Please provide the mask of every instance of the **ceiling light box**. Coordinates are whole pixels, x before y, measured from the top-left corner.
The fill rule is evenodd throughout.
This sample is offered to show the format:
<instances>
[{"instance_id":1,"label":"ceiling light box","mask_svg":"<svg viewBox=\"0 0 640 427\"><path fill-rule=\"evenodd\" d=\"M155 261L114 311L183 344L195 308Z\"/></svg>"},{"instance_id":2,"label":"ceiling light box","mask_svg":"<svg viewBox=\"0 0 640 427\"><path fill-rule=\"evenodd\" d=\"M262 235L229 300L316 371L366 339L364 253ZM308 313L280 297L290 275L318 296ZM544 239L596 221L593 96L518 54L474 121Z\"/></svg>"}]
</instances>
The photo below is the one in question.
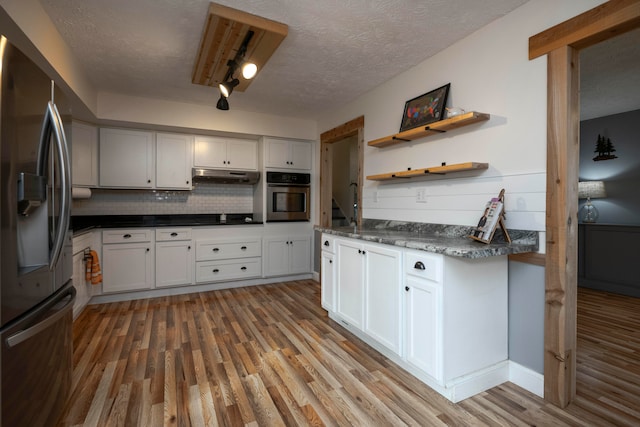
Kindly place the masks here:
<instances>
[{"instance_id":1,"label":"ceiling light box","mask_svg":"<svg viewBox=\"0 0 640 427\"><path fill-rule=\"evenodd\" d=\"M248 44L244 58L257 65L258 72L262 68L280 44L288 34L288 26L265 18L214 3L210 3L209 10L192 75L192 83L197 84L216 87L224 81L228 68L229 61L233 61L248 32L253 30L253 35ZM251 80L241 79L238 85L232 90L242 92L249 86Z\"/></svg>"}]
</instances>

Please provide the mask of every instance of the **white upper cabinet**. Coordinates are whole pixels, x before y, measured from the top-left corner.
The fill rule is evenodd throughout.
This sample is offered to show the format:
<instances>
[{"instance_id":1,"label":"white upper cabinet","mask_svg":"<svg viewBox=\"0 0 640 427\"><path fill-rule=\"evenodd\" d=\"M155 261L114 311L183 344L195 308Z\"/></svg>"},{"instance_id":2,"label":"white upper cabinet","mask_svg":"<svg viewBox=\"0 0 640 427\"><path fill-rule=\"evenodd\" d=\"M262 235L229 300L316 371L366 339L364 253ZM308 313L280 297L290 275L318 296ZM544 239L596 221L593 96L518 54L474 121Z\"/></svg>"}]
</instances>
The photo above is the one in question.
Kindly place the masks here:
<instances>
[{"instance_id":1,"label":"white upper cabinet","mask_svg":"<svg viewBox=\"0 0 640 427\"><path fill-rule=\"evenodd\" d=\"M230 169L253 170L257 170L257 141L244 139L216 137L195 136L194 161L194 167L203 167L223 169Z\"/></svg>"},{"instance_id":2,"label":"white upper cabinet","mask_svg":"<svg viewBox=\"0 0 640 427\"><path fill-rule=\"evenodd\" d=\"M100 128L100 187L146 188L153 188L155 183L154 156L154 133L147 131L141 131L122 129Z\"/></svg>"},{"instance_id":3,"label":"white upper cabinet","mask_svg":"<svg viewBox=\"0 0 640 427\"><path fill-rule=\"evenodd\" d=\"M192 186L191 179L193 137L189 135L162 133L156 135L156 188L179 189L191 190Z\"/></svg>"},{"instance_id":4,"label":"white upper cabinet","mask_svg":"<svg viewBox=\"0 0 640 427\"><path fill-rule=\"evenodd\" d=\"M265 150L265 166L269 168L288 169L295 169L310 170L312 166L312 144L308 142L287 140L268 138L264 138Z\"/></svg>"},{"instance_id":5,"label":"white upper cabinet","mask_svg":"<svg viewBox=\"0 0 640 427\"><path fill-rule=\"evenodd\" d=\"M72 184L75 186L94 187L98 187L98 130L96 127L81 123L73 122L71 129L71 146L72 168Z\"/></svg>"}]
</instances>

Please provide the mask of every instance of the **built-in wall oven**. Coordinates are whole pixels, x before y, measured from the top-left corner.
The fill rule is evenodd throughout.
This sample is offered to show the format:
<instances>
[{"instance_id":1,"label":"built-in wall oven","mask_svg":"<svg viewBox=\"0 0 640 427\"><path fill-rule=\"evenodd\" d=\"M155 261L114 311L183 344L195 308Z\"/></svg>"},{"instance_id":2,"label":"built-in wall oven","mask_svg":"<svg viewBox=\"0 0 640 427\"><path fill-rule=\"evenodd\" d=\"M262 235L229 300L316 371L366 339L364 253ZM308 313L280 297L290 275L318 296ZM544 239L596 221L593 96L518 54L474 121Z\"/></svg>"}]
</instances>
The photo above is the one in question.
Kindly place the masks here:
<instances>
[{"instance_id":1,"label":"built-in wall oven","mask_svg":"<svg viewBox=\"0 0 640 427\"><path fill-rule=\"evenodd\" d=\"M266 173L267 189L267 221L309 221L310 217L310 174L306 173L298 173L270 171Z\"/></svg>"}]
</instances>

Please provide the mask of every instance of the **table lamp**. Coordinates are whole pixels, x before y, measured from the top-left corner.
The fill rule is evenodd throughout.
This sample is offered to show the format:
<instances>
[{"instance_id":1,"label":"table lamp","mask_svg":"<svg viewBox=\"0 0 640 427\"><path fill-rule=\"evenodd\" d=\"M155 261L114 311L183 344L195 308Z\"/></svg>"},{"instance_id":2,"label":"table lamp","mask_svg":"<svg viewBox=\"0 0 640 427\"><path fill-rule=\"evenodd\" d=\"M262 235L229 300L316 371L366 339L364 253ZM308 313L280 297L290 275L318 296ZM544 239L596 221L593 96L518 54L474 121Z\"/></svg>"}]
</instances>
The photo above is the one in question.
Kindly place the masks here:
<instances>
[{"instance_id":1,"label":"table lamp","mask_svg":"<svg viewBox=\"0 0 640 427\"><path fill-rule=\"evenodd\" d=\"M578 183L578 195L579 199L588 199L584 205L580 210L579 215L580 220L584 223L594 223L598 220L599 213L595 206L591 202L591 198L602 198L606 197L606 193L604 183L603 181L584 181Z\"/></svg>"}]
</instances>

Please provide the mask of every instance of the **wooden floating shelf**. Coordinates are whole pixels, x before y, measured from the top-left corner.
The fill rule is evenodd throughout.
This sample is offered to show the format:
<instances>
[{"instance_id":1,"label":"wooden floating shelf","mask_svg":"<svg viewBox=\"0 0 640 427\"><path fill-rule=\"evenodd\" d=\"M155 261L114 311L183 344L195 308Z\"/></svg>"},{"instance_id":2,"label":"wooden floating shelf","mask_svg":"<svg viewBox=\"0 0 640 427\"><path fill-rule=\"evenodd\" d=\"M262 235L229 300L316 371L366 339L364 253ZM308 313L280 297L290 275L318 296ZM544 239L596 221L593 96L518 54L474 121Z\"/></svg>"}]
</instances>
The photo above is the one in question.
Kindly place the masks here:
<instances>
[{"instance_id":1,"label":"wooden floating shelf","mask_svg":"<svg viewBox=\"0 0 640 427\"><path fill-rule=\"evenodd\" d=\"M454 129L482 121L486 121L490 119L490 114L471 111L457 116L432 123L426 126L422 126L374 140L368 142L368 145L380 148L398 144L422 138L431 135L443 133Z\"/></svg>"},{"instance_id":2,"label":"wooden floating shelf","mask_svg":"<svg viewBox=\"0 0 640 427\"><path fill-rule=\"evenodd\" d=\"M437 166L427 168L394 172L367 176L368 180L382 181L407 179L423 177L430 175L437 175L475 170L488 169L488 163L468 162L456 164Z\"/></svg>"}]
</instances>

